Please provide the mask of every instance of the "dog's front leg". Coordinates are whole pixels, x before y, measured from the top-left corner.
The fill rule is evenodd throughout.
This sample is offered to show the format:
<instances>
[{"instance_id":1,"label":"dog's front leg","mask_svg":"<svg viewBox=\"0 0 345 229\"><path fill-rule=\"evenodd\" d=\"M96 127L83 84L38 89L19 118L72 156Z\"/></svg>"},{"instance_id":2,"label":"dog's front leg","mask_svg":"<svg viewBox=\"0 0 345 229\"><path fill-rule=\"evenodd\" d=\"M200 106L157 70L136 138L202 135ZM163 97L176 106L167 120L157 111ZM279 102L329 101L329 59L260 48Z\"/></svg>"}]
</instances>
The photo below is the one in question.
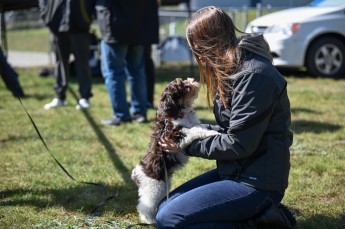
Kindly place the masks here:
<instances>
[{"instance_id":1,"label":"dog's front leg","mask_svg":"<svg viewBox=\"0 0 345 229\"><path fill-rule=\"evenodd\" d=\"M193 141L197 139L201 139L212 136L216 135L220 135L220 133L216 131L203 128L199 126L195 126L197 127L187 128L182 128L181 131L185 136L181 141L179 144L179 147L183 150Z\"/></svg>"},{"instance_id":2,"label":"dog's front leg","mask_svg":"<svg viewBox=\"0 0 345 229\"><path fill-rule=\"evenodd\" d=\"M141 165L138 164L132 171L132 180L134 180L138 187L138 193L139 199L137 207L142 223L146 223L151 224L156 222L155 219L157 211L157 207L159 203L167 194L170 189L171 183L171 177L164 181L162 180L157 180L150 177L145 174Z\"/></svg>"}]
</instances>

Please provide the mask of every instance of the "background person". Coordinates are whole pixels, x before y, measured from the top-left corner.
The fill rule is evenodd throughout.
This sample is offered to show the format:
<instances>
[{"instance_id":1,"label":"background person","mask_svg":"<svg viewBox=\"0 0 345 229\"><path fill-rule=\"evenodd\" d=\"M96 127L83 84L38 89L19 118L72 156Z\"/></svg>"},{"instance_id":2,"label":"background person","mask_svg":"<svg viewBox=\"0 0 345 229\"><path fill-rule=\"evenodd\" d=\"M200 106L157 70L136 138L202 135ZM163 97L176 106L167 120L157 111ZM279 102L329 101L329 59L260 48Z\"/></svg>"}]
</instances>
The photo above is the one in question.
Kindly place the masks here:
<instances>
[{"instance_id":1,"label":"background person","mask_svg":"<svg viewBox=\"0 0 345 229\"><path fill-rule=\"evenodd\" d=\"M145 63L145 70L147 86L147 108L154 108L154 100L155 82L155 76L156 78L155 67L154 62L152 58L152 46L150 45L146 45L144 49Z\"/></svg>"},{"instance_id":2,"label":"background person","mask_svg":"<svg viewBox=\"0 0 345 229\"><path fill-rule=\"evenodd\" d=\"M215 119L218 125L210 125L204 124L204 127L218 131L221 135L196 140L184 149L179 149L176 144L165 139L160 140L163 148L172 153L182 150L188 155L217 161L217 168L201 175L183 184L171 193L168 200L164 199L158 207L157 222L158 228L199 228L236 228L258 224L264 224L269 228L290 228L296 222L286 207L280 204L288 184L288 180L290 164L290 155L289 148L292 144L293 136L289 128L291 120L290 105L286 87L286 81L273 65L268 45L261 34L246 34L240 38L236 38L236 29L230 17L219 8L211 6L202 9L195 13L187 25L186 36L192 51L199 65L200 77L203 83L205 74L208 99L213 101Z\"/></svg>"},{"instance_id":3,"label":"background person","mask_svg":"<svg viewBox=\"0 0 345 229\"><path fill-rule=\"evenodd\" d=\"M139 123L147 122L146 114L147 112L147 93L145 69L145 64L144 47L158 42L158 19L157 0L151 0L142 1L134 0L119 0L113 1L97 0L96 5L97 17L102 36L101 47L101 66L102 72L108 92L114 117L100 121L106 125L120 125L124 122L130 122L132 119ZM127 102L127 95L125 81L128 80L130 92L130 103Z\"/></svg>"},{"instance_id":4,"label":"background person","mask_svg":"<svg viewBox=\"0 0 345 229\"><path fill-rule=\"evenodd\" d=\"M7 88L12 92L13 96L20 97L24 97L25 95L23 90L18 79L18 75L7 61L6 57L3 52L0 45L0 75L4 82Z\"/></svg>"},{"instance_id":5,"label":"background person","mask_svg":"<svg viewBox=\"0 0 345 229\"><path fill-rule=\"evenodd\" d=\"M54 88L57 96L49 103L44 106L45 109L49 109L66 105L66 90L68 86L68 82L70 75L70 69L69 62L70 54L73 53L75 60L75 66L77 78L79 86L80 99L76 107L78 109L86 109L90 107L90 102L89 100L92 95L91 91L92 85L92 77L89 65L90 37L89 31L94 12L94 5L93 0L53 0L55 1L40 0L39 5L41 13L41 16L53 35L53 44L56 54L57 59L56 68L56 83Z\"/></svg>"}]
</instances>

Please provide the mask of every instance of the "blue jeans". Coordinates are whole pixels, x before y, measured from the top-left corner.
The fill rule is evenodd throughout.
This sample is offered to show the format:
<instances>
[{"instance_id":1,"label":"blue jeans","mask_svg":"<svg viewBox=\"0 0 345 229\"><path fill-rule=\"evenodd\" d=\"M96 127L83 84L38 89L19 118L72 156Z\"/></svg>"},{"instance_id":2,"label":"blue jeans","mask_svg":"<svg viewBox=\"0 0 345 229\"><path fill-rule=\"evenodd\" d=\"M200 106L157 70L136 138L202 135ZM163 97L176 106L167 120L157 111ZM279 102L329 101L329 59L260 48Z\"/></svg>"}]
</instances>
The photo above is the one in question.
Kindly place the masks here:
<instances>
[{"instance_id":1,"label":"blue jeans","mask_svg":"<svg viewBox=\"0 0 345 229\"><path fill-rule=\"evenodd\" d=\"M110 44L103 41L101 42L102 64L102 72L109 95L114 115L115 116L123 120L127 120L131 118L131 113L138 114L146 116L147 108L147 94L145 70L144 47L143 45ZM126 85L125 86L126 78L129 82L130 96L131 101L129 106L127 102Z\"/></svg>"},{"instance_id":2,"label":"blue jeans","mask_svg":"<svg viewBox=\"0 0 345 229\"><path fill-rule=\"evenodd\" d=\"M283 192L267 191L259 190L231 180L220 180L216 170L212 170L187 182L176 189L170 194L168 200L163 199L158 207L158 212L156 217L158 229L176 228L193 229L230 229L239 227L239 222L249 219L259 213L272 203L277 204L281 201L284 195Z\"/></svg>"}]
</instances>

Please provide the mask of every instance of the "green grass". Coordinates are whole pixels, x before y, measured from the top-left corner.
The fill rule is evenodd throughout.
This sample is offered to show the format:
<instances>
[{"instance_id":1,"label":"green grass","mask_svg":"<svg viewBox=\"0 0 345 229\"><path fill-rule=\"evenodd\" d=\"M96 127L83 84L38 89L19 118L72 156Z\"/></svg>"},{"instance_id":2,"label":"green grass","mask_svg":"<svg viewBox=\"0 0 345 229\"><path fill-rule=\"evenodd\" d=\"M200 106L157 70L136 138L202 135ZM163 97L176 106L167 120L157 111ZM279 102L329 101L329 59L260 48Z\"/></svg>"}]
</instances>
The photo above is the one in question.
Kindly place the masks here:
<instances>
[{"instance_id":1,"label":"green grass","mask_svg":"<svg viewBox=\"0 0 345 229\"><path fill-rule=\"evenodd\" d=\"M85 111L75 110L78 85L72 80L67 96L68 106L62 109L44 110L43 105L52 99L54 78L42 78L38 76L39 69L19 69L21 84L28 96L22 101L37 125L50 150L55 156L76 179L81 181L102 182L107 186L99 187L87 185L71 180L57 165L44 147L20 104L5 87L1 80L0 85L0 147L1 151L0 190L0 228L124 228L130 224L140 222L135 207L137 200L137 190L130 178L130 172L147 151L155 110L149 110L148 117L150 122L146 124L128 124L118 127L101 126L100 119L109 118L112 114L106 89L101 79L95 79L93 89L92 109ZM292 110L292 129L295 134L292 149L290 183L283 202L288 205L297 216L299 228L344 228L345 224L344 164L345 160L345 81L297 76L287 74L288 88ZM201 173L215 167L214 161L192 158L188 165L177 173L174 178L174 187ZM156 105L161 91L168 82L177 76L185 78L190 75L188 67L169 66L158 69L155 99ZM196 104L198 114L202 122L213 122L213 115L205 100L205 92L203 88ZM104 204L89 220L85 220L92 209L109 196L116 196Z\"/></svg>"}]
</instances>

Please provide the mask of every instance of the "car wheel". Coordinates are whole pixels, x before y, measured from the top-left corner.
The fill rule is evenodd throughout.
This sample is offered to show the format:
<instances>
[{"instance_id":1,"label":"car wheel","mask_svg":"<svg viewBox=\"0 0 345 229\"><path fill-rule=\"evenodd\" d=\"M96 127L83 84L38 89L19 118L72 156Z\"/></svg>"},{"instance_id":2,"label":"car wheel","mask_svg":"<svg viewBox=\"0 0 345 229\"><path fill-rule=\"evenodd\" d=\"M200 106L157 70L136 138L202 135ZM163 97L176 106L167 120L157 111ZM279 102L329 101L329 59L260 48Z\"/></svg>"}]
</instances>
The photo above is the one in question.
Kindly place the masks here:
<instances>
[{"instance_id":1,"label":"car wheel","mask_svg":"<svg viewBox=\"0 0 345 229\"><path fill-rule=\"evenodd\" d=\"M344 75L345 71L345 46L339 39L332 37L326 37L318 40L310 46L306 58L306 65L308 73L313 76L320 76L327 77L338 78Z\"/></svg>"}]
</instances>

